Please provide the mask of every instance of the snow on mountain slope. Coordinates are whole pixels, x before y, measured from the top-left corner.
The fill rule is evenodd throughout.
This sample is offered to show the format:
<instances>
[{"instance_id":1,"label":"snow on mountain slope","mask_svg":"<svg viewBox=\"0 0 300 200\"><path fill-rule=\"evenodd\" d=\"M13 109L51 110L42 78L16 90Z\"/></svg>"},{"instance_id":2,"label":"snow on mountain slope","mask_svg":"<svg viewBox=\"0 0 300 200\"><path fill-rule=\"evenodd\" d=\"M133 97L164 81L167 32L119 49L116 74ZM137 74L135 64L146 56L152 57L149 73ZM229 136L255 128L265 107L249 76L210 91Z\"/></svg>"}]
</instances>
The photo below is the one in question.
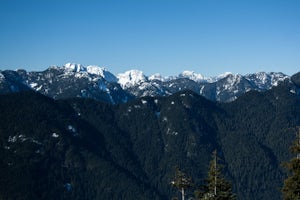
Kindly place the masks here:
<instances>
[{"instance_id":1,"label":"snow on mountain slope","mask_svg":"<svg viewBox=\"0 0 300 200\"><path fill-rule=\"evenodd\" d=\"M106 68L93 65L89 65L91 66L87 66L87 71L90 75L91 74L97 75L103 77L106 81L111 82L116 82L118 81L117 77L116 77L106 69Z\"/></svg>"},{"instance_id":2,"label":"snow on mountain slope","mask_svg":"<svg viewBox=\"0 0 300 200\"><path fill-rule=\"evenodd\" d=\"M47 70L39 72L27 72L24 70L11 71L11 70L0 71L0 93L4 93L31 89L56 99L57 98L82 97L103 100L110 103L121 103L126 102L131 99L147 96L167 96L183 90L191 90L213 101L229 102L234 100L249 90L254 90L263 91L267 90L283 81L290 81L290 77L282 73L277 73L273 72L269 73L263 72L245 75L235 74L228 72L215 77L206 77L201 74L198 74L192 71L184 71L177 76L163 77L158 73L148 77L138 70L131 70L121 73L116 76L108 71L106 68L94 65L90 65L86 67L80 64L72 63L68 63L61 67L55 66L50 66Z\"/></svg>"},{"instance_id":3,"label":"snow on mountain slope","mask_svg":"<svg viewBox=\"0 0 300 200\"><path fill-rule=\"evenodd\" d=\"M178 77L181 78L187 78L196 82L206 82L206 78L201 74L198 74L192 71L182 71L184 72L180 73Z\"/></svg>"},{"instance_id":4,"label":"snow on mountain slope","mask_svg":"<svg viewBox=\"0 0 300 200\"><path fill-rule=\"evenodd\" d=\"M268 73L264 72L257 72L259 73L249 74L245 75L245 78L260 89L265 90L269 89L274 86L277 86L279 82L282 82L290 78L290 77L284 74L279 72L279 73L272 72Z\"/></svg>"},{"instance_id":5,"label":"snow on mountain slope","mask_svg":"<svg viewBox=\"0 0 300 200\"><path fill-rule=\"evenodd\" d=\"M67 71L75 72L79 72L86 71L86 69L83 65L74 63L68 63L64 65L65 69L69 70Z\"/></svg>"},{"instance_id":6,"label":"snow on mountain slope","mask_svg":"<svg viewBox=\"0 0 300 200\"><path fill-rule=\"evenodd\" d=\"M142 71L136 70L130 70L123 73L121 73L117 75L118 81L122 88L127 88L138 85L144 82L148 81L148 78L144 75Z\"/></svg>"},{"instance_id":7,"label":"snow on mountain slope","mask_svg":"<svg viewBox=\"0 0 300 200\"><path fill-rule=\"evenodd\" d=\"M155 80L164 82L170 80L170 77L163 77L161 74L157 73L155 74L154 74L148 77L148 80L152 81L156 81Z\"/></svg>"},{"instance_id":8,"label":"snow on mountain slope","mask_svg":"<svg viewBox=\"0 0 300 200\"><path fill-rule=\"evenodd\" d=\"M5 77L0 70L0 82L4 80L5 78Z\"/></svg>"},{"instance_id":9,"label":"snow on mountain slope","mask_svg":"<svg viewBox=\"0 0 300 200\"><path fill-rule=\"evenodd\" d=\"M110 103L116 103L128 101L132 97L123 90L117 82L117 78L111 73L104 68L96 66L91 66L85 67L80 64L68 63L62 67L52 66L41 72L27 72L23 70L14 71L16 77L11 79L15 80L19 80L19 82L38 92L55 99L75 97L79 97L90 98L103 101ZM5 91L9 91L8 89L4 90L1 89L8 86L1 84L0 90Z\"/></svg>"},{"instance_id":10,"label":"snow on mountain slope","mask_svg":"<svg viewBox=\"0 0 300 200\"><path fill-rule=\"evenodd\" d=\"M250 90L253 89L252 85L250 84L248 80L243 77L243 76L239 74L234 74L230 73L225 77L216 82L216 100L218 101L229 102L235 100L237 97Z\"/></svg>"},{"instance_id":11,"label":"snow on mountain slope","mask_svg":"<svg viewBox=\"0 0 300 200\"><path fill-rule=\"evenodd\" d=\"M82 66L84 65L73 63L68 63L63 66L63 68L68 72L75 73L75 76L79 78L82 77L90 77L90 75L96 75L96 76L104 78L106 81L111 82L117 82L117 78L111 73L106 69L104 67L100 67L95 65L90 65L86 67Z\"/></svg>"}]
</instances>

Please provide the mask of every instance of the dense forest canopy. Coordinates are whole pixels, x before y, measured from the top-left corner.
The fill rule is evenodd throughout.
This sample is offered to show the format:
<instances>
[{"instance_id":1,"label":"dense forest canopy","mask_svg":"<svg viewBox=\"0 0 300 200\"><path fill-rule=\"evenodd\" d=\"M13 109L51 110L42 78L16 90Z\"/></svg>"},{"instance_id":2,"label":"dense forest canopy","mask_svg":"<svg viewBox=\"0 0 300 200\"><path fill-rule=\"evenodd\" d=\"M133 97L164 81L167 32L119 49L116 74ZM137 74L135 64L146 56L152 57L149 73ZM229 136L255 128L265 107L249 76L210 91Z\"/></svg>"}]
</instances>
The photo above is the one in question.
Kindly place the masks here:
<instances>
[{"instance_id":1,"label":"dense forest canopy","mask_svg":"<svg viewBox=\"0 0 300 200\"><path fill-rule=\"evenodd\" d=\"M231 103L218 103L210 101L190 91L184 91L168 97L146 97L131 101L125 104L112 105L89 99L76 99L54 100L32 91L9 94L0 96L0 199L169 199L180 194L170 184L175 171L173 166L178 166L193 177L194 185L201 185L207 176L212 151L217 150L224 161L224 177L232 183L232 191L237 194L237 199L249 200L254 199L277 200L281 199L281 188L287 175L282 163L288 161L292 156L288 149L295 137L294 127L300 124L300 96L293 92L290 84L284 84L262 93L254 91L247 93ZM193 195L194 187L186 191L187 196Z\"/></svg>"}]
</instances>

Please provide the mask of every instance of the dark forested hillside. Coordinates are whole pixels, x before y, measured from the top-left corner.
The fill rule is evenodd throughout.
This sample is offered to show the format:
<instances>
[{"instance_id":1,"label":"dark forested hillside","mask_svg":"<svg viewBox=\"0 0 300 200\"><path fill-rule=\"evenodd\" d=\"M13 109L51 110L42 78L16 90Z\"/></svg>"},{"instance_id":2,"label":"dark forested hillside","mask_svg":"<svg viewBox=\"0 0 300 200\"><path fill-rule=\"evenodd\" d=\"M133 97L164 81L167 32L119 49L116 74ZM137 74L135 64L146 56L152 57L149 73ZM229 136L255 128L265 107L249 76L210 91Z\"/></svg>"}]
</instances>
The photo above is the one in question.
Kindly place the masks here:
<instances>
[{"instance_id":1,"label":"dark forested hillside","mask_svg":"<svg viewBox=\"0 0 300 200\"><path fill-rule=\"evenodd\" d=\"M284 86L280 86L265 93L252 92L247 94L236 101L232 103L222 105L231 116L225 119L226 124L221 123L220 132L220 140L226 161L228 165L228 170L230 174L234 179L235 186L238 194L244 194L250 199L269 199L271 198L280 199L280 187L282 184L282 179L285 175L282 166L282 162L289 158L289 154L288 150L295 135L295 125L299 125L300 115L299 97L297 98Z\"/></svg>"},{"instance_id":2,"label":"dark forested hillside","mask_svg":"<svg viewBox=\"0 0 300 200\"><path fill-rule=\"evenodd\" d=\"M286 175L281 164L291 157L288 149L294 139L294 127L300 124L300 99L288 84L283 84L264 93L250 92L242 96L234 102L223 104L211 102L192 92L187 91L163 98L153 98L147 97L119 105L110 105L87 99L54 100L33 92L16 93L0 96L0 199L170 199L180 194L170 185L177 166L191 176L195 185L201 185L206 176L212 152L217 149L225 163L225 177L233 183L233 189L239 199L247 200L254 199L281 199L280 188ZM193 187L187 193L189 197L193 195Z\"/></svg>"},{"instance_id":3,"label":"dark forested hillside","mask_svg":"<svg viewBox=\"0 0 300 200\"><path fill-rule=\"evenodd\" d=\"M28 92L30 93L18 93L0 97L0 136L1 146L0 150L1 160L0 199L132 199L136 196L140 196L143 199L162 199L162 197L156 190L151 188L143 179L134 174L135 170L130 171L114 161L114 157L107 148L114 143L105 140L104 135L108 127L113 125L104 126L101 130L97 130L90 122L80 118L79 114L72 108L70 103L66 102L52 100L36 93ZM99 115L99 119L104 118L103 124L109 121L112 113L103 111L109 110L105 105L99 106L96 108ZM130 158L128 154L128 162L135 164ZM119 149L119 153L123 153L123 149ZM115 143L116 149L118 144Z\"/></svg>"}]
</instances>

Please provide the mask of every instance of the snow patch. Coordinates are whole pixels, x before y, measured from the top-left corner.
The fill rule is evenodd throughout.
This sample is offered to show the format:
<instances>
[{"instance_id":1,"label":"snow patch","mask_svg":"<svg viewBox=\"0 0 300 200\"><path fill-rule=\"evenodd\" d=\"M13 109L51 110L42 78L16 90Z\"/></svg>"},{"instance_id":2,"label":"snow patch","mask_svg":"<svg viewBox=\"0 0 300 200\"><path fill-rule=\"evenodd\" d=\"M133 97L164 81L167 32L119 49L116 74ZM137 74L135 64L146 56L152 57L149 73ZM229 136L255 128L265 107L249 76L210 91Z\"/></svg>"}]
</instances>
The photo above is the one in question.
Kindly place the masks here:
<instances>
[{"instance_id":1,"label":"snow patch","mask_svg":"<svg viewBox=\"0 0 300 200\"><path fill-rule=\"evenodd\" d=\"M6 79L5 78L5 77L0 71L0 80Z\"/></svg>"},{"instance_id":2,"label":"snow patch","mask_svg":"<svg viewBox=\"0 0 300 200\"><path fill-rule=\"evenodd\" d=\"M146 104L149 103L145 100L141 100L142 104Z\"/></svg>"},{"instance_id":3,"label":"snow patch","mask_svg":"<svg viewBox=\"0 0 300 200\"><path fill-rule=\"evenodd\" d=\"M178 132L176 131L172 131L171 128L168 128L167 131L167 135L174 135L174 136L178 135Z\"/></svg>"},{"instance_id":4,"label":"snow patch","mask_svg":"<svg viewBox=\"0 0 300 200\"><path fill-rule=\"evenodd\" d=\"M130 112L132 111L132 108L130 106L127 111Z\"/></svg>"},{"instance_id":5,"label":"snow patch","mask_svg":"<svg viewBox=\"0 0 300 200\"><path fill-rule=\"evenodd\" d=\"M41 90L43 86L41 85L34 90L39 91Z\"/></svg>"},{"instance_id":6,"label":"snow patch","mask_svg":"<svg viewBox=\"0 0 300 200\"><path fill-rule=\"evenodd\" d=\"M203 91L205 87L204 85L202 86L201 87L199 92L202 96L203 92Z\"/></svg>"},{"instance_id":7,"label":"snow patch","mask_svg":"<svg viewBox=\"0 0 300 200\"><path fill-rule=\"evenodd\" d=\"M291 93L296 94L296 93L295 89L291 89L290 92Z\"/></svg>"},{"instance_id":8,"label":"snow patch","mask_svg":"<svg viewBox=\"0 0 300 200\"><path fill-rule=\"evenodd\" d=\"M8 141L9 143L22 142L29 141L40 145L43 144L38 141L32 138L29 138L21 134L20 135L10 136L9 135Z\"/></svg>"},{"instance_id":9,"label":"snow patch","mask_svg":"<svg viewBox=\"0 0 300 200\"><path fill-rule=\"evenodd\" d=\"M68 125L67 129L69 129L67 130L71 132L73 136L76 136L77 134L76 130L72 125Z\"/></svg>"},{"instance_id":10,"label":"snow patch","mask_svg":"<svg viewBox=\"0 0 300 200\"><path fill-rule=\"evenodd\" d=\"M52 133L52 137L57 138L60 136L56 133Z\"/></svg>"},{"instance_id":11,"label":"snow patch","mask_svg":"<svg viewBox=\"0 0 300 200\"><path fill-rule=\"evenodd\" d=\"M17 136L9 136L8 141L9 143L13 143L17 141Z\"/></svg>"},{"instance_id":12,"label":"snow patch","mask_svg":"<svg viewBox=\"0 0 300 200\"><path fill-rule=\"evenodd\" d=\"M39 84L35 83L31 83L30 86L32 88L34 88Z\"/></svg>"}]
</instances>

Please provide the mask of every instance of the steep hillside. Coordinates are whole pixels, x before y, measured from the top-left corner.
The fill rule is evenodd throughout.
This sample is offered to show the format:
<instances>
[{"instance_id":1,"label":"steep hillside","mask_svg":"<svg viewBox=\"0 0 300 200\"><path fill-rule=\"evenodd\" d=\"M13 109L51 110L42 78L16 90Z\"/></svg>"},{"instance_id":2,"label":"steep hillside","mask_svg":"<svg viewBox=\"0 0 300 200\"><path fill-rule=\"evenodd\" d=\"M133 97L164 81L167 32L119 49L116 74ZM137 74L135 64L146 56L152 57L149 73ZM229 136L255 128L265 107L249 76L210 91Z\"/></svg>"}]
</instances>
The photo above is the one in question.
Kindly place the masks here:
<instances>
[{"instance_id":1,"label":"steep hillside","mask_svg":"<svg viewBox=\"0 0 300 200\"><path fill-rule=\"evenodd\" d=\"M111 150L107 148L111 145L118 147L116 143L110 143L106 141L103 133L92 126L89 122L82 119L79 116L69 104L65 102L58 102L35 93L30 92L28 93L18 93L0 97L0 139L1 143L0 152L1 157L0 166L1 170L0 189L0 199L132 199L139 195L143 199L162 199L162 196L145 182L142 177L135 175L140 171L129 170L114 161L114 155L109 154ZM109 107L101 106L108 111L104 113L99 109L101 115L105 114L105 120L109 120L111 115ZM128 153L128 163L132 163L132 168L140 170L131 159L131 155ZM112 133L117 129L109 131ZM105 128L101 130L105 133ZM118 150L122 153L122 148Z\"/></svg>"},{"instance_id":2,"label":"steep hillside","mask_svg":"<svg viewBox=\"0 0 300 200\"><path fill-rule=\"evenodd\" d=\"M18 93L0 96L0 170L0 199L113 199L168 199L178 195L178 191L171 187L170 183L174 175L174 167L178 166L193 177L195 185L201 184L206 176L212 150L217 149L225 163L226 176L233 184L234 191L242 200L262 199L279 200L281 196L280 191L285 174L281 164L291 157L288 149L294 137L294 127L300 124L300 100L292 84L282 84L266 92L249 92L231 103L218 103L212 102L193 92L185 91L166 97L144 97L125 104L114 105L102 103L94 100L81 98L62 100L54 100L33 92ZM188 190L188 196L192 196L194 189Z\"/></svg>"},{"instance_id":3,"label":"steep hillside","mask_svg":"<svg viewBox=\"0 0 300 200\"><path fill-rule=\"evenodd\" d=\"M280 188L282 184L282 180L286 173L282 167L283 162L287 160L290 156L288 150L292 140L295 138L295 126L300 124L300 105L299 96L297 97L285 86L280 86L264 93L251 92L243 96L234 102L222 105L230 116L224 119L223 123L219 123L220 139L225 158L228 164L228 170L231 177L234 177L235 186L238 194L242 194L246 196L250 199L280 199Z\"/></svg>"}]
</instances>

